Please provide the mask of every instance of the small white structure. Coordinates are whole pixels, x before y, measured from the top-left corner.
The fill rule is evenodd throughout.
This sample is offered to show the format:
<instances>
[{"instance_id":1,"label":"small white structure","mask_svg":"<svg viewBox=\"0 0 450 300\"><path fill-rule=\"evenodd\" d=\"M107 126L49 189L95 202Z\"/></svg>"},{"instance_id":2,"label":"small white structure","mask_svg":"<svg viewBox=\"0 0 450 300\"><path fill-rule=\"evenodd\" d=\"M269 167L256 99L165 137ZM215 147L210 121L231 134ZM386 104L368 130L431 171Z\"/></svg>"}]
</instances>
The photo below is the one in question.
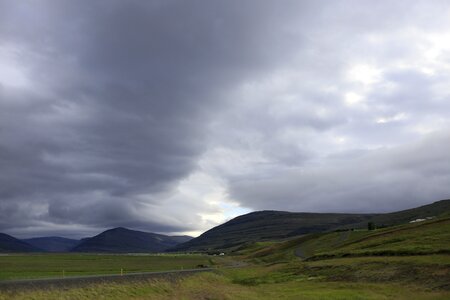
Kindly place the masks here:
<instances>
[{"instance_id":1,"label":"small white structure","mask_svg":"<svg viewBox=\"0 0 450 300\"><path fill-rule=\"evenodd\" d=\"M413 223L425 221L428 219L422 219L418 218L420 219L416 219L409 222L409 223Z\"/></svg>"},{"instance_id":2,"label":"small white structure","mask_svg":"<svg viewBox=\"0 0 450 300\"><path fill-rule=\"evenodd\" d=\"M434 216L430 217L426 217L425 219L421 218L410 221L409 223L415 223L424 221L433 219L436 217Z\"/></svg>"},{"instance_id":3,"label":"small white structure","mask_svg":"<svg viewBox=\"0 0 450 300\"><path fill-rule=\"evenodd\" d=\"M220 256L224 256L226 254L222 252L218 255Z\"/></svg>"}]
</instances>

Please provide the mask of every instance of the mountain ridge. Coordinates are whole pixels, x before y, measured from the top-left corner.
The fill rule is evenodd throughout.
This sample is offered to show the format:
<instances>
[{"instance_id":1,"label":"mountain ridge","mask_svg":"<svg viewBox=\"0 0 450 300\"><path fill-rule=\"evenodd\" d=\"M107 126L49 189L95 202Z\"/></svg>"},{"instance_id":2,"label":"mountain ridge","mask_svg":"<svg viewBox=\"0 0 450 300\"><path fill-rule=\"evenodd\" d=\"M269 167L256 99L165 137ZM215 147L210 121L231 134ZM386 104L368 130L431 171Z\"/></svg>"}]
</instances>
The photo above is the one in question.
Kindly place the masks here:
<instances>
[{"instance_id":1,"label":"mountain ridge","mask_svg":"<svg viewBox=\"0 0 450 300\"><path fill-rule=\"evenodd\" d=\"M3 252L39 252L43 250L29 244L14 237L4 233L0 233L0 253Z\"/></svg>"},{"instance_id":2,"label":"mountain ridge","mask_svg":"<svg viewBox=\"0 0 450 300\"><path fill-rule=\"evenodd\" d=\"M132 230L122 227L117 227L105 231L91 238L84 239L76 246L70 252L99 252L120 253L133 252L137 253L142 252L162 252L177 245L183 241L187 240L191 237L175 236L173 237L165 235L147 232Z\"/></svg>"},{"instance_id":3,"label":"mountain ridge","mask_svg":"<svg viewBox=\"0 0 450 300\"><path fill-rule=\"evenodd\" d=\"M23 241L37 248L41 249L46 252L68 252L78 244L80 243L80 240L70 239L62 237L54 236L48 237L39 237L24 239L20 239Z\"/></svg>"},{"instance_id":4,"label":"mountain ridge","mask_svg":"<svg viewBox=\"0 0 450 300\"><path fill-rule=\"evenodd\" d=\"M198 251L205 251L221 249L231 249L250 242L269 240L280 240L311 233L353 228L366 228L369 221L381 227L402 224L418 219L435 217L443 213L450 213L450 200L441 200L429 204L404 210L387 213L366 214L348 213L323 213L295 212L268 210L251 212L235 218L208 230L196 238L185 236L172 236L128 229L123 227L109 229L95 236L76 240L59 237L39 237L20 240L6 234L0 233L0 252L115 252L119 253L130 252Z\"/></svg>"},{"instance_id":5,"label":"mountain ridge","mask_svg":"<svg viewBox=\"0 0 450 300\"><path fill-rule=\"evenodd\" d=\"M116 227L102 232L92 237L88 237L77 240L57 236L45 237L38 237L23 239L18 239L5 233L0 233L0 253L31 252L103 252L116 253L133 252L137 253L142 252L162 252L183 242L189 241L192 237L186 235L170 236L155 233L133 230L122 227Z\"/></svg>"},{"instance_id":6,"label":"mountain ridge","mask_svg":"<svg viewBox=\"0 0 450 300\"><path fill-rule=\"evenodd\" d=\"M231 249L245 243L258 241L287 239L292 237L310 233L323 232L341 229L356 228L367 228L368 222L372 222L379 226L391 226L409 222L415 219L436 216L445 212L450 212L450 200L447 199L434 202L430 204L404 210L387 213L363 214L291 212L270 210L251 212L247 214L239 216L225 223L219 225L203 233L202 235L187 242L174 247L169 251L203 251Z\"/></svg>"}]
</instances>

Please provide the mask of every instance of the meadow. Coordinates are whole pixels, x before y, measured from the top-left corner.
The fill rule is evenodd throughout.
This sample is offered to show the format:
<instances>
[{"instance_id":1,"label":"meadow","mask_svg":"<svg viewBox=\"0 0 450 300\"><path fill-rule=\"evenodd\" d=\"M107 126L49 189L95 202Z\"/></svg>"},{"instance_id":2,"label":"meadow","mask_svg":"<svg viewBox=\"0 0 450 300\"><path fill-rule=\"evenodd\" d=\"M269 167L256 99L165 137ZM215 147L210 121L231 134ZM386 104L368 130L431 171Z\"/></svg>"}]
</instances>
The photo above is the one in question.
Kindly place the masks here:
<instances>
[{"instance_id":1,"label":"meadow","mask_svg":"<svg viewBox=\"0 0 450 300\"><path fill-rule=\"evenodd\" d=\"M288 299L355 300L366 299L370 300L387 299L419 299L449 299L450 292L443 290L432 290L420 286L386 282L380 283L362 282L332 281L317 277L292 275L280 270L276 271L262 267L252 267L236 270L221 270L214 273L204 273L191 276L175 282L171 281L147 281L124 283L108 283L94 284L84 287L65 289L58 288L47 290L42 290L11 292L0 293L0 300L6 300L15 299L19 300L86 299L175 299L180 300L184 299L201 300L211 299L224 300L240 299L244 300L261 299Z\"/></svg>"},{"instance_id":2,"label":"meadow","mask_svg":"<svg viewBox=\"0 0 450 300\"><path fill-rule=\"evenodd\" d=\"M0 280L26 279L39 278L49 278L67 276L99 275L112 274L128 273L160 271L172 270L191 269L195 268L199 265L212 265L209 256L192 254L188 255L176 254L148 255L130 255L122 254L118 255L104 254L82 254L68 253L66 254L12 254L0 256Z\"/></svg>"}]
</instances>

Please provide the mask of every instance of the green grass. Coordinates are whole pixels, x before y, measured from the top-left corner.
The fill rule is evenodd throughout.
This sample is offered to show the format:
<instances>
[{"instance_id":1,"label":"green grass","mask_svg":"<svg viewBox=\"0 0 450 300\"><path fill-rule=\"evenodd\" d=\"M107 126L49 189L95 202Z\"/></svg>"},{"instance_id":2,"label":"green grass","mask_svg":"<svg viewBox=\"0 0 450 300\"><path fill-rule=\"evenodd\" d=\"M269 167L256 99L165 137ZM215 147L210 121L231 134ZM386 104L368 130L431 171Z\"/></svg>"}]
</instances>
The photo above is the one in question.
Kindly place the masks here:
<instances>
[{"instance_id":1,"label":"green grass","mask_svg":"<svg viewBox=\"0 0 450 300\"><path fill-rule=\"evenodd\" d=\"M430 255L428 256L376 257L362 257L338 258L326 260L302 262L294 266L286 267L285 272L290 272L297 275L305 275L313 277L323 278L328 281L356 282L367 283L395 283L407 285L421 286L428 289L439 290L450 290L450 257L446 255Z\"/></svg>"},{"instance_id":2,"label":"green grass","mask_svg":"<svg viewBox=\"0 0 450 300\"><path fill-rule=\"evenodd\" d=\"M338 258L314 261L293 261L288 263L274 264L263 264L233 272L233 278L234 282L251 286L255 285L288 281L292 280L299 281L313 279L319 279L324 281L343 282L380 283L394 283L406 285L422 286L423 288L443 290L450 290L450 256L446 255L428 255L426 256L363 257Z\"/></svg>"},{"instance_id":3,"label":"green grass","mask_svg":"<svg viewBox=\"0 0 450 300\"><path fill-rule=\"evenodd\" d=\"M391 284L420 287L425 290L450 290L450 219L447 217L414 224L408 224L371 231L364 230L335 232L305 235L288 241L269 244L264 247L253 247L252 251L240 250L238 254L262 268L253 270L246 270L244 275L235 277L233 282L251 286L257 286L292 281L308 281L338 282L342 283L355 282L361 285L379 284L383 286ZM303 260L293 254L300 249L302 254L307 257Z\"/></svg>"},{"instance_id":4,"label":"green grass","mask_svg":"<svg viewBox=\"0 0 450 300\"><path fill-rule=\"evenodd\" d=\"M247 243L242 245L234 251L236 253L234 254L245 255L250 255L261 250L266 249L271 246L276 245L277 245L281 242L268 241L264 241L266 242L253 242Z\"/></svg>"},{"instance_id":5,"label":"green grass","mask_svg":"<svg viewBox=\"0 0 450 300\"><path fill-rule=\"evenodd\" d=\"M360 232L350 232L348 238L340 242L336 241L336 233L330 234L301 246L310 251L310 259L316 259L332 257L359 256L385 256L408 255L450 254L450 219L447 218L414 224L410 224L372 231Z\"/></svg>"},{"instance_id":6,"label":"green grass","mask_svg":"<svg viewBox=\"0 0 450 300\"><path fill-rule=\"evenodd\" d=\"M371 231L365 230L333 232L317 234L311 234L292 239L288 241L268 244L264 247L253 247L249 249L242 249L236 253L242 255L254 262L271 263L296 260L295 251L300 252L304 258L311 260L355 256L391 256L443 254L450 254L450 218L441 218L424 222L412 224L408 224Z\"/></svg>"},{"instance_id":7,"label":"green grass","mask_svg":"<svg viewBox=\"0 0 450 300\"><path fill-rule=\"evenodd\" d=\"M65 276L93 275L104 274L119 274L123 268L124 273L142 272L172 270L196 268L198 264L211 265L212 262L208 256L204 255L115 255L89 254L12 254L5 256L0 256L0 280L22 279L35 278L61 277L64 269Z\"/></svg>"},{"instance_id":8,"label":"green grass","mask_svg":"<svg viewBox=\"0 0 450 300\"><path fill-rule=\"evenodd\" d=\"M277 278L277 271L269 272L256 268L247 268L242 270L228 270L217 273L206 273L194 275L176 282L160 281L147 281L127 283L112 283L94 284L81 288L42 290L31 290L12 293L4 292L0 294L0 300L19 299L49 300L56 299L178 299L194 299L198 300L205 299L244 299L248 300L257 299L334 299L361 299L449 299L450 292L439 290L427 290L418 286L393 283L373 283L326 281L319 278L300 276L287 276L283 278ZM250 280L262 277L266 279L249 285Z\"/></svg>"}]
</instances>

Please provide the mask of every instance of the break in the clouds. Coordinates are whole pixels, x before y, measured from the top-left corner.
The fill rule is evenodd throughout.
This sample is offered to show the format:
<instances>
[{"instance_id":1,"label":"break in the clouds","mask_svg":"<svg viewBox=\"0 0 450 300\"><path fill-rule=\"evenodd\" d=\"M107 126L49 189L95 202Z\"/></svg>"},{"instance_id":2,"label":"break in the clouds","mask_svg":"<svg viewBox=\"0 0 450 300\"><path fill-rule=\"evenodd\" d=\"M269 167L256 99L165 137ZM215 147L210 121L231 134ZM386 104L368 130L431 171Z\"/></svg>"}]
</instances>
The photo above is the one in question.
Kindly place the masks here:
<instances>
[{"instance_id":1,"label":"break in the clouds","mask_svg":"<svg viewBox=\"0 0 450 300\"><path fill-rule=\"evenodd\" d=\"M121 226L163 233L198 233L242 212L264 209L303 211L386 211L406 208L449 197L450 166L450 4L446 1L183 1L4 1L0 2L0 231L22 236L43 235L81 236L93 234L110 227Z\"/></svg>"}]
</instances>

